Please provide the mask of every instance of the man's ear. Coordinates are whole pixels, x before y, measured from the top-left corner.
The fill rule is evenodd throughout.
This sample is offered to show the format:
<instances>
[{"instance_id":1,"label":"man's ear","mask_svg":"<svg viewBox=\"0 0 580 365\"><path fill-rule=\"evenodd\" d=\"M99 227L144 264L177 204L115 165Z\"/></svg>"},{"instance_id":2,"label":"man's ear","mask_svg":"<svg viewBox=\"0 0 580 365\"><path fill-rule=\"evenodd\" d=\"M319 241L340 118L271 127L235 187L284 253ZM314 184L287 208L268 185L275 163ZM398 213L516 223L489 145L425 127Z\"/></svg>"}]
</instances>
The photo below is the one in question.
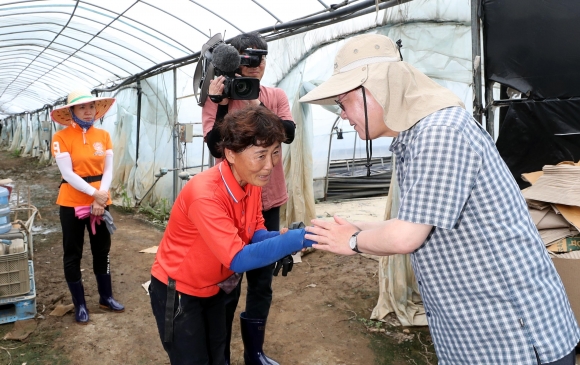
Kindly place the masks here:
<instances>
[{"instance_id":1,"label":"man's ear","mask_svg":"<svg viewBox=\"0 0 580 365\"><path fill-rule=\"evenodd\" d=\"M226 160L227 160L229 164L234 164L236 155L232 150L225 148L224 149L224 156Z\"/></svg>"}]
</instances>

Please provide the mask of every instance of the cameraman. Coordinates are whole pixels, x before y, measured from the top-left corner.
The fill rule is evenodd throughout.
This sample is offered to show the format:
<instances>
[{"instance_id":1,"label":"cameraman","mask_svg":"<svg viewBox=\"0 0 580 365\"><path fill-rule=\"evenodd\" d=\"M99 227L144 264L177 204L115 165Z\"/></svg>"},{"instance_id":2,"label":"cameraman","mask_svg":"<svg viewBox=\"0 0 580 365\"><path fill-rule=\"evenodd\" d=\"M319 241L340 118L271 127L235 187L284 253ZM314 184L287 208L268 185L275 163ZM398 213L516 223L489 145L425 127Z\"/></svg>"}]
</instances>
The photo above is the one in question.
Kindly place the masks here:
<instances>
[{"instance_id":1,"label":"cameraman","mask_svg":"<svg viewBox=\"0 0 580 365\"><path fill-rule=\"evenodd\" d=\"M240 317L244 347L244 357L247 365L277 365L278 363L262 354L262 347L264 339L264 330L272 299L272 290L271 286L274 264L265 267L247 271L247 292L245 313L241 313ZM261 105L276 114L284 128L287 139L283 142L288 144L293 141L295 134L295 124L292 119L288 99L283 90L278 88L266 87L261 84L259 98L254 100L231 100L224 98L218 105L208 98L202 110L202 121L205 140L212 155L217 158L223 158L216 145L222 140L218 127L220 123L228 113L252 105ZM268 231L278 231L280 227L280 208L288 199L286 185L283 170L283 163L278 163L273 169L269 183L262 188L263 214L265 221L265 226ZM226 296L226 304L227 341L225 351L226 360L229 365L231 332L234 315L239 299L241 291L241 280L236 289ZM230 43L242 55L246 49L256 49L267 50L267 42L256 32L237 35ZM252 77L261 80L264 74L266 65L266 57L262 55L262 61L258 67L240 66L239 73L245 77ZM224 76L220 76L210 82L208 95L222 95L224 87Z\"/></svg>"}]
</instances>

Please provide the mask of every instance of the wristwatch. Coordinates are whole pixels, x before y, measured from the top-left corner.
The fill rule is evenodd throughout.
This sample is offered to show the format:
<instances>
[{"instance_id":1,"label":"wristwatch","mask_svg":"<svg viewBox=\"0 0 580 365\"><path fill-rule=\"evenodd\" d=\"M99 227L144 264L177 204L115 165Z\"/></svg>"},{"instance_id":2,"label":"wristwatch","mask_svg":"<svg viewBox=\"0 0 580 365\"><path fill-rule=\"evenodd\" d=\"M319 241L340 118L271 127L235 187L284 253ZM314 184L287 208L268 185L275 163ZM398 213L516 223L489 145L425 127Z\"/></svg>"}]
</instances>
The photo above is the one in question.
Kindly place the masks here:
<instances>
[{"instance_id":1,"label":"wristwatch","mask_svg":"<svg viewBox=\"0 0 580 365\"><path fill-rule=\"evenodd\" d=\"M357 235L362 231L358 231L354 233L349 240L349 245L352 250L358 253L363 253L358 249L357 242Z\"/></svg>"}]
</instances>

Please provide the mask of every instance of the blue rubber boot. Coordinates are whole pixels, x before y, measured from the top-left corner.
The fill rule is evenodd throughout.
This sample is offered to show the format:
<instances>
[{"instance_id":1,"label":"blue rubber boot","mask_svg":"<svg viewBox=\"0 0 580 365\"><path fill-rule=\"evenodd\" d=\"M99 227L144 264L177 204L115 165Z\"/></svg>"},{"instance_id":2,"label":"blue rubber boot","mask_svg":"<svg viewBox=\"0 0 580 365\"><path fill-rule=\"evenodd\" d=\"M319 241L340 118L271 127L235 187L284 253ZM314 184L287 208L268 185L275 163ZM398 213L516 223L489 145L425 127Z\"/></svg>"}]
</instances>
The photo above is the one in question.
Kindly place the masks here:
<instances>
[{"instance_id":1,"label":"blue rubber boot","mask_svg":"<svg viewBox=\"0 0 580 365\"><path fill-rule=\"evenodd\" d=\"M84 292L84 288L81 279L77 282L67 282L69 289L71 293L73 302L75 309L75 319L77 323L84 325L88 324L89 320L89 315L85 300Z\"/></svg>"},{"instance_id":2,"label":"blue rubber boot","mask_svg":"<svg viewBox=\"0 0 580 365\"><path fill-rule=\"evenodd\" d=\"M112 296L112 289L111 278L110 274L95 274L97 282L98 290L100 296L99 300L99 304L100 308L106 309L110 310L114 312L124 312L125 308L122 304L118 303Z\"/></svg>"},{"instance_id":3,"label":"blue rubber boot","mask_svg":"<svg viewBox=\"0 0 580 365\"><path fill-rule=\"evenodd\" d=\"M240 314L240 319L242 338L244 346L244 357L245 365L279 365L279 363L263 354L263 346L265 335L266 319L250 319L245 317L245 312Z\"/></svg>"}]
</instances>

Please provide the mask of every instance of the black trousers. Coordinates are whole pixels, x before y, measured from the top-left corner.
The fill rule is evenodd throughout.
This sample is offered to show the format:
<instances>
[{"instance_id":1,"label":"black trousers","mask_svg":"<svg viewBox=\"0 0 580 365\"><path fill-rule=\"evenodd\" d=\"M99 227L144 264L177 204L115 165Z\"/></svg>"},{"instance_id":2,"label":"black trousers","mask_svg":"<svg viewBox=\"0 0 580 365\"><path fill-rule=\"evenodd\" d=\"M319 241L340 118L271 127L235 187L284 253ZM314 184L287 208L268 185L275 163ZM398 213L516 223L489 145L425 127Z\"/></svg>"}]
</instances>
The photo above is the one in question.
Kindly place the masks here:
<instances>
[{"instance_id":1,"label":"black trousers","mask_svg":"<svg viewBox=\"0 0 580 365\"><path fill-rule=\"evenodd\" d=\"M252 270L246 272L247 284L246 306L245 311L248 318L265 319L268 317L270 307L272 300L272 286L271 288L274 266L274 264L268 266ZM239 284L231 293L227 294L225 299L226 315L227 336L226 345L226 357L229 358L232 327L236 309L241 293L241 279ZM279 217L280 211L280 207L276 207L267 211L263 211L266 229L270 231L278 231L280 226L280 221Z\"/></svg>"},{"instance_id":2,"label":"black trousers","mask_svg":"<svg viewBox=\"0 0 580 365\"><path fill-rule=\"evenodd\" d=\"M93 260L93 270L95 274L110 274L109 261L109 253L111 245L111 237L104 221L96 225L96 234L93 236L90 224L90 218L78 219L75 215L75 208L60 206L60 219L63 235L63 258L65 277L67 282L78 282L81 278L80 263L81 263L84 241L85 227L89 233L89 238Z\"/></svg>"},{"instance_id":3,"label":"black trousers","mask_svg":"<svg viewBox=\"0 0 580 365\"><path fill-rule=\"evenodd\" d=\"M571 353L570 353L564 357L554 362L546 363L540 363L540 360L537 353L536 351L537 362L538 360L538 365L575 365L576 363L576 351L574 348Z\"/></svg>"},{"instance_id":4,"label":"black trousers","mask_svg":"<svg viewBox=\"0 0 580 365\"><path fill-rule=\"evenodd\" d=\"M172 365L225 365L224 352L226 335L224 293L221 289L217 295L206 298L191 296L177 292L175 297L172 342L164 343L165 331L165 317L167 294L167 285L159 281L155 277L151 277L149 289L152 310L157 323L158 331L164 348L168 355Z\"/></svg>"}]
</instances>

